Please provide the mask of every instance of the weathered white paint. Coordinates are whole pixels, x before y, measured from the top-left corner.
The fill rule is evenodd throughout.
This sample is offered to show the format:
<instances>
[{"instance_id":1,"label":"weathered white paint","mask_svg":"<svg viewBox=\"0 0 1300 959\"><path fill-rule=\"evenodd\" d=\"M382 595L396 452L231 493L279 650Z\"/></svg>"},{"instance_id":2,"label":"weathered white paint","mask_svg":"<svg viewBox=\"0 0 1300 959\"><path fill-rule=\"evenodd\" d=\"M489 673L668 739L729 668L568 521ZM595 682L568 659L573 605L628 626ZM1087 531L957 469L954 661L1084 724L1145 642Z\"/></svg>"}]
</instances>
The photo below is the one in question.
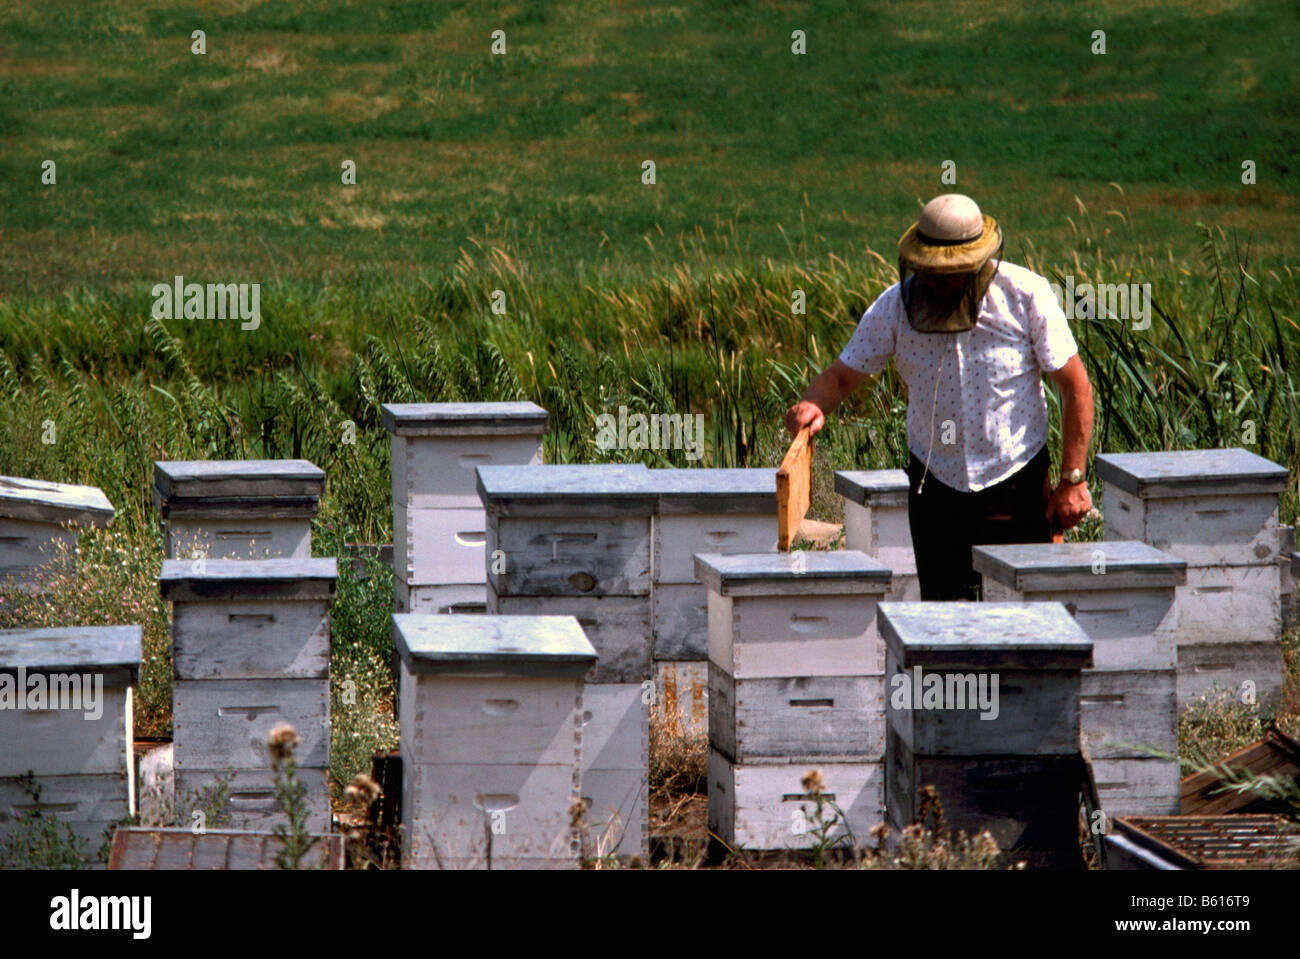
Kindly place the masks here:
<instances>
[{"instance_id":1,"label":"weathered white paint","mask_svg":"<svg viewBox=\"0 0 1300 959\"><path fill-rule=\"evenodd\" d=\"M173 653L175 676L182 680L233 679L328 679L330 658L330 605L324 600L254 601L175 602L173 612Z\"/></svg>"},{"instance_id":2,"label":"weathered white paint","mask_svg":"<svg viewBox=\"0 0 1300 959\"><path fill-rule=\"evenodd\" d=\"M1277 493L1229 495L1223 494L1146 499L1132 495L1113 485L1107 484L1103 488L1104 535L1106 539L1137 539L1173 554L1194 565L1245 564L1275 561L1282 548Z\"/></svg>"},{"instance_id":3,"label":"weathered white paint","mask_svg":"<svg viewBox=\"0 0 1300 959\"><path fill-rule=\"evenodd\" d=\"M283 722L294 725L301 742L296 754L298 763L305 767L327 767L329 763L329 680L307 679L261 680L176 680L173 684L174 741L176 769L270 769L270 758L264 745L271 729Z\"/></svg>"},{"instance_id":4,"label":"weathered white paint","mask_svg":"<svg viewBox=\"0 0 1300 959\"><path fill-rule=\"evenodd\" d=\"M485 612L487 607L487 588L485 583L441 585L408 585L399 577L394 577L394 610L399 613L421 613L436 614Z\"/></svg>"},{"instance_id":5,"label":"weathered white paint","mask_svg":"<svg viewBox=\"0 0 1300 959\"><path fill-rule=\"evenodd\" d=\"M403 665L400 678L399 715L402 750L417 762L445 764L506 763L564 764L576 762L581 751L582 680L550 677L449 675L414 675Z\"/></svg>"},{"instance_id":6,"label":"weathered white paint","mask_svg":"<svg viewBox=\"0 0 1300 959\"><path fill-rule=\"evenodd\" d=\"M1275 562L1246 566L1189 566L1187 586L1177 589L1177 642L1179 646L1266 642L1281 638L1281 596L1280 569Z\"/></svg>"},{"instance_id":7,"label":"weathered white paint","mask_svg":"<svg viewBox=\"0 0 1300 959\"><path fill-rule=\"evenodd\" d=\"M724 596L709 592L709 658L737 679L791 676L859 676L883 673L883 646L876 625L877 594L854 594L790 596Z\"/></svg>"},{"instance_id":8,"label":"weathered white paint","mask_svg":"<svg viewBox=\"0 0 1300 959\"><path fill-rule=\"evenodd\" d=\"M583 692L582 707L582 767L584 772L596 769L613 770L648 769L649 729L651 692L641 683L621 684L587 684Z\"/></svg>"},{"instance_id":9,"label":"weathered white paint","mask_svg":"<svg viewBox=\"0 0 1300 959\"><path fill-rule=\"evenodd\" d=\"M0 776L16 776L31 772L39 777L125 773L128 744L126 734L127 687L103 688L98 705L103 709L98 719L89 719L83 710L61 709L30 710L0 709Z\"/></svg>"},{"instance_id":10,"label":"weathered white paint","mask_svg":"<svg viewBox=\"0 0 1300 959\"><path fill-rule=\"evenodd\" d=\"M655 583L652 590L652 626L654 634L654 657L656 661L702 661L708 658L708 591L701 584L663 584Z\"/></svg>"},{"instance_id":11,"label":"weathered white paint","mask_svg":"<svg viewBox=\"0 0 1300 959\"><path fill-rule=\"evenodd\" d=\"M648 599L650 592L650 516L583 518L508 517L489 512L486 549L490 557L501 549L504 573L488 565L488 582L499 596L642 596Z\"/></svg>"},{"instance_id":12,"label":"weathered white paint","mask_svg":"<svg viewBox=\"0 0 1300 959\"><path fill-rule=\"evenodd\" d=\"M395 578L403 578L407 584L453 584L486 582L485 547L486 540L485 515L482 509L440 509L410 508L394 503L394 564Z\"/></svg>"},{"instance_id":13,"label":"weathered white paint","mask_svg":"<svg viewBox=\"0 0 1300 959\"><path fill-rule=\"evenodd\" d=\"M630 769L591 769L582 771L581 795L589 804L585 819L587 826L587 855L638 855L644 858L648 852L649 824L649 808L647 771L645 765Z\"/></svg>"},{"instance_id":14,"label":"weathered white paint","mask_svg":"<svg viewBox=\"0 0 1300 959\"><path fill-rule=\"evenodd\" d=\"M1237 642L1219 645L1201 644L1180 645L1178 649L1177 689L1179 711L1184 710L1193 702L1216 687L1220 691L1231 690L1238 701L1247 701L1249 691L1243 684L1252 683L1254 700L1260 707L1278 703L1282 690L1283 662L1281 643L1277 639L1265 642Z\"/></svg>"},{"instance_id":15,"label":"weathered white paint","mask_svg":"<svg viewBox=\"0 0 1300 959\"><path fill-rule=\"evenodd\" d=\"M808 831L817 805L800 781L812 769L820 770L825 783L824 795L843 810L856 847L865 848L877 845L870 830L884 820L884 776L882 763L836 763L800 760L791 763L733 764L712 748L708 757L709 828L732 847L755 850L809 849L813 840ZM844 828L836 828L832 835L844 834ZM823 813L828 818L833 812L828 806Z\"/></svg>"},{"instance_id":16,"label":"weathered white paint","mask_svg":"<svg viewBox=\"0 0 1300 959\"><path fill-rule=\"evenodd\" d=\"M229 827L239 829L270 829L279 824L287 824L287 818L277 799L275 773L268 769L230 769L177 768L174 773L177 809L187 825L192 824L192 811L205 808L205 794L220 782L226 783L227 799L224 809L229 818ZM307 787L306 800L308 811L307 828L310 833L330 832L332 817L329 801L329 768L300 765L297 769L298 779Z\"/></svg>"},{"instance_id":17,"label":"weathered white paint","mask_svg":"<svg viewBox=\"0 0 1300 959\"><path fill-rule=\"evenodd\" d=\"M1079 698L1081 736L1092 759L1105 759L1147 756L1139 747L1146 746L1177 754L1177 735L1176 673L1175 669L1095 670L1082 671Z\"/></svg>"},{"instance_id":18,"label":"weathered white paint","mask_svg":"<svg viewBox=\"0 0 1300 959\"><path fill-rule=\"evenodd\" d=\"M1153 757L1143 758L1095 759L1092 763L1094 776L1102 809L1110 816L1145 815L1177 815L1180 810L1180 791L1179 768L1177 763Z\"/></svg>"},{"instance_id":19,"label":"weathered white paint","mask_svg":"<svg viewBox=\"0 0 1300 959\"><path fill-rule=\"evenodd\" d=\"M116 773L101 773L82 775L42 775L35 778L40 798L34 799L25 784L14 777L0 777L0 838L9 838L17 824L18 817L38 814L69 823L82 843L82 852L94 855L105 837L105 831L128 819L128 784L125 772L120 768Z\"/></svg>"},{"instance_id":20,"label":"weathered white paint","mask_svg":"<svg viewBox=\"0 0 1300 959\"><path fill-rule=\"evenodd\" d=\"M884 689L883 676L735 679L711 663L709 677L709 733L711 747L733 762L746 763L756 759L784 758L792 762L805 758L812 761L877 762L883 760L885 745Z\"/></svg>"},{"instance_id":21,"label":"weathered white paint","mask_svg":"<svg viewBox=\"0 0 1300 959\"><path fill-rule=\"evenodd\" d=\"M412 508L465 509L483 509L476 487L476 469L480 466L541 465L543 452L540 433L530 434L483 436L391 436L392 463L391 468L393 504Z\"/></svg>"},{"instance_id":22,"label":"weathered white paint","mask_svg":"<svg viewBox=\"0 0 1300 959\"><path fill-rule=\"evenodd\" d=\"M654 519L654 578L656 583L673 584L697 583L694 567L694 555L698 553L728 554L774 552L777 546L777 525L775 515L745 515L727 514L657 515Z\"/></svg>"},{"instance_id":23,"label":"weathered white paint","mask_svg":"<svg viewBox=\"0 0 1300 959\"><path fill-rule=\"evenodd\" d=\"M166 558L259 559L278 557L307 558L311 557L311 531L309 519L264 518L245 516L216 517L200 519L187 514L166 520Z\"/></svg>"}]
</instances>

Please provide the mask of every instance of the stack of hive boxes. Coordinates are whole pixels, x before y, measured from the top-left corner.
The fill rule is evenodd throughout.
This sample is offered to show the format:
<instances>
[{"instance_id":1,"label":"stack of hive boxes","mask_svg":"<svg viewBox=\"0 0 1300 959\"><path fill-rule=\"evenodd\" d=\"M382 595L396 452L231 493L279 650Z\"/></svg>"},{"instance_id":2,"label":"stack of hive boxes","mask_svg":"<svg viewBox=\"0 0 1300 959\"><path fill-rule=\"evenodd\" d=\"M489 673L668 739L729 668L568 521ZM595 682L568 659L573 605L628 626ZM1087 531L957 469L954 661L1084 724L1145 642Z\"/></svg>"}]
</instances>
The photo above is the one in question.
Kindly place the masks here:
<instances>
[{"instance_id":1,"label":"stack of hive boxes","mask_svg":"<svg viewBox=\"0 0 1300 959\"><path fill-rule=\"evenodd\" d=\"M75 563L78 527L107 528L114 518L114 508L98 487L64 484L14 477L0 477L0 582L11 580L19 587L27 590L38 588L37 579L40 568L61 564L69 566Z\"/></svg>"},{"instance_id":2,"label":"stack of hive boxes","mask_svg":"<svg viewBox=\"0 0 1300 959\"><path fill-rule=\"evenodd\" d=\"M836 471L835 476L835 490L843 498L845 513L845 548L860 551L879 560L892 571L894 580L887 599L899 601L920 600L920 590L909 524L908 505L908 479L905 471L900 469L870 471Z\"/></svg>"},{"instance_id":3,"label":"stack of hive boxes","mask_svg":"<svg viewBox=\"0 0 1300 959\"><path fill-rule=\"evenodd\" d=\"M165 521L167 558L252 559L279 557L309 558L311 554L311 522L318 513L325 475L320 468L305 460L242 460L238 461L156 461L153 492L155 506Z\"/></svg>"},{"instance_id":4,"label":"stack of hive boxes","mask_svg":"<svg viewBox=\"0 0 1300 959\"><path fill-rule=\"evenodd\" d=\"M165 560L158 582L164 599L172 602L174 767L177 804L181 808L225 782L232 825L242 828L267 828L284 819L275 795L273 767L265 738L280 723L292 724L301 740L296 755L300 778L308 785L309 830L329 830L330 609L336 589L337 570L335 558L311 558L311 521L317 514L325 476L309 461L166 461L155 463L154 500L167 521L169 550L174 558Z\"/></svg>"},{"instance_id":5,"label":"stack of hive boxes","mask_svg":"<svg viewBox=\"0 0 1300 959\"><path fill-rule=\"evenodd\" d=\"M657 504L648 469L641 465L544 465L519 467L485 466L478 468L478 490L487 515L487 550L501 562L488 564L487 612L498 615L574 615L599 657L587 678L581 794L590 804L587 822L606 851L643 856L648 848L648 759L649 709L654 697L650 611L651 518Z\"/></svg>"},{"instance_id":6,"label":"stack of hive boxes","mask_svg":"<svg viewBox=\"0 0 1300 959\"><path fill-rule=\"evenodd\" d=\"M173 716L175 783L178 807L225 781L232 824L238 828L267 828L284 817L276 798L273 764L265 743L269 732L280 723L291 723L301 740L295 755L300 779L308 785L309 830L327 832L331 823L328 786L330 743L330 608L336 587L336 559L284 559L256 560L165 560L159 580L163 598L173 603Z\"/></svg>"},{"instance_id":7,"label":"stack of hive boxes","mask_svg":"<svg viewBox=\"0 0 1300 959\"><path fill-rule=\"evenodd\" d=\"M658 469L649 471L658 502L653 522L652 569L652 622L657 691L656 702L684 733L707 731L708 638L707 589L696 578L693 556L697 553L725 554L775 552L777 544L775 472L769 469Z\"/></svg>"},{"instance_id":8,"label":"stack of hive boxes","mask_svg":"<svg viewBox=\"0 0 1300 959\"><path fill-rule=\"evenodd\" d=\"M1216 685L1241 695L1252 688L1259 704L1277 703L1282 684L1281 621L1281 565L1283 530L1279 522L1279 493L1287 486L1288 470L1241 448L1147 453L1103 454L1096 457L1096 470L1103 483L1103 506L1106 539L1138 539L1187 562L1187 582L1177 592L1178 702L1182 709Z\"/></svg>"},{"instance_id":9,"label":"stack of hive boxes","mask_svg":"<svg viewBox=\"0 0 1300 959\"><path fill-rule=\"evenodd\" d=\"M845 812L846 826L857 846L874 844L869 831L883 819L884 696L883 647L876 623L876 606L890 586L890 570L859 551L844 551L695 556L696 574L708 589L709 723L708 793L710 830L729 845L762 850L808 848L816 800L801 783L806 772L820 768L825 784L824 796Z\"/></svg>"},{"instance_id":10,"label":"stack of hive boxes","mask_svg":"<svg viewBox=\"0 0 1300 959\"><path fill-rule=\"evenodd\" d=\"M94 856L109 829L135 813L132 700L141 662L141 627L135 625L0 631L0 750L0 838L10 835L19 817L38 814L67 822L84 845L83 851Z\"/></svg>"},{"instance_id":11,"label":"stack of hive boxes","mask_svg":"<svg viewBox=\"0 0 1300 959\"><path fill-rule=\"evenodd\" d=\"M580 849L572 811L579 798L583 737L584 677L596 660L596 652L572 616L394 615L393 638L401 660L400 739L403 764L403 867L417 869L576 868Z\"/></svg>"},{"instance_id":12,"label":"stack of hive boxes","mask_svg":"<svg viewBox=\"0 0 1300 959\"><path fill-rule=\"evenodd\" d=\"M391 470L393 507L395 608L400 612L482 612L486 603L485 514L476 489L476 470L478 466L540 464L548 412L529 402L451 403L385 404L381 409L383 425L391 433Z\"/></svg>"},{"instance_id":13,"label":"stack of hive boxes","mask_svg":"<svg viewBox=\"0 0 1300 959\"><path fill-rule=\"evenodd\" d=\"M974 548L974 568L983 575L985 600L1061 602L1093 642L1093 667L1082 670L1079 707L1082 740L1091 759L1101 807L1113 815L1165 815L1179 812L1179 768L1176 759L1163 759L1142 751L1141 745L1177 755L1175 589L1186 582L1186 562L1137 540L1082 543L982 546Z\"/></svg>"},{"instance_id":14,"label":"stack of hive boxes","mask_svg":"<svg viewBox=\"0 0 1300 959\"><path fill-rule=\"evenodd\" d=\"M942 806L944 829L991 832L1000 849L1045 868L1078 868L1082 863L1078 841L1078 798L1083 778L1079 739L1079 701L1082 669L1091 666L1092 642L1060 603L885 602L879 606L880 625L887 643L886 694L888 698L886 784L889 823L895 834L921 817L927 789L933 787Z\"/></svg>"}]
</instances>

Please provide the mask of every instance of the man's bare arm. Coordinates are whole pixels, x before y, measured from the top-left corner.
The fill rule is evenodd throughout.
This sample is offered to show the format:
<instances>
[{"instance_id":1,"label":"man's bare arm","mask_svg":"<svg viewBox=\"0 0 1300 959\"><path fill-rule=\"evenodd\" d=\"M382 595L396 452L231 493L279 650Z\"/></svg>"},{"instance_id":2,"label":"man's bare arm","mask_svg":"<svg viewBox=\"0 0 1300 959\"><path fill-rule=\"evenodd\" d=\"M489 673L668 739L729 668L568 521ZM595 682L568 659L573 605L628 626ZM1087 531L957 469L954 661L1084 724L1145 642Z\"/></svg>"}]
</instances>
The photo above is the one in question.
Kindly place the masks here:
<instances>
[{"instance_id":1,"label":"man's bare arm","mask_svg":"<svg viewBox=\"0 0 1300 959\"><path fill-rule=\"evenodd\" d=\"M826 415L837 409L844 399L867 379L869 375L856 371L838 359L812 381L800 401L788 410L786 416L786 428L793 437L803 426L811 426L811 431L814 435L823 428Z\"/></svg>"},{"instance_id":2,"label":"man's bare arm","mask_svg":"<svg viewBox=\"0 0 1300 959\"><path fill-rule=\"evenodd\" d=\"M1048 372L1060 391L1062 411L1062 441L1061 472L1063 476L1074 469L1086 471L1093 426L1094 408L1092 388L1085 368L1077 353L1061 369ZM1072 529L1088 512L1092 506L1087 484L1073 485L1062 481L1055 490L1047 508L1048 519L1054 518L1061 529Z\"/></svg>"}]
</instances>

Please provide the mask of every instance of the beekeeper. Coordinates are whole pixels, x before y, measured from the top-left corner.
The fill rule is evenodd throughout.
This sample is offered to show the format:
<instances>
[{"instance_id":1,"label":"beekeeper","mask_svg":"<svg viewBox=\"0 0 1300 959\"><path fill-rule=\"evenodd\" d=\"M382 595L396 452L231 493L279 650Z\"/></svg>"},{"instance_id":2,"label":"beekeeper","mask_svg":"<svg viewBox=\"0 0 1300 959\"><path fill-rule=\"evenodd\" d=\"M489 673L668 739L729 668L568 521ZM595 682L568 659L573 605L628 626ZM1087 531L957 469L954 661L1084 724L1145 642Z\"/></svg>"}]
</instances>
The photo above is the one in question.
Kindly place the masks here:
<instances>
[{"instance_id":1,"label":"beekeeper","mask_svg":"<svg viewBox=\"0 0 1300 959\"><path fill-rule=\"evenodd\" d=\"M815 434L841 402L869 376L880 373L891 356L908 391L909 519L922 600L979 599L980 576L972 570L972 545L1050 542L1053 531L1073 528L1092 508L1086 473L1093 418L1092 389L1068 323L1047 279L1001 259L1003 240L998 224L965 195L947 194L931 200L899 241L899 282L886 289L867 310L840 356L809 385L801 400L788 410L785 423L792 435L807 424ZM1054 486L1049 478L1048 417L1042 374L1050 376L1060 392L1062 415L1061 479Z\"/></svg>"}]
</instances>

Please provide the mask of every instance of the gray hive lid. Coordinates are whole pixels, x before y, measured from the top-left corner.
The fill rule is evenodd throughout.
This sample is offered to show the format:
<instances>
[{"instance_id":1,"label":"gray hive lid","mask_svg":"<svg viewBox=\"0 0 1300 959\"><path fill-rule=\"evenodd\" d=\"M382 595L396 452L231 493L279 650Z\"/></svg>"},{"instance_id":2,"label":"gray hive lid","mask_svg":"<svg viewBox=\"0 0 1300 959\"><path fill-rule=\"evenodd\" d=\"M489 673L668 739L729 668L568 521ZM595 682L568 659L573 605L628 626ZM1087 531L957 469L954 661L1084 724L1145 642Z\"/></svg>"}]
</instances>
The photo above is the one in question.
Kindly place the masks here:
<instances>
[{"instance_id":1,"label":"gray hive lid","mask_svg":"<svg viewBox=\"0 0 1300 959\"><path fill-rule=\"evenodd\" d=\"M865 593L883 594L891 587L892 569L858 550L804 551L739 554L695 554L695 577L710 590L724 596L742 596Z\"/></svg>"},{"instance_id":2,"label":"gray hive lid","mask_svg":"<svg viewBox=\"0 0 1300 959\"><path fill-rule=\"evenodd\" d=\"M332 558L276 558L256 560L234 559L165 559L158 580L163 599L175 601L205 601L209 600L275 598L292 599L328 599L334 596L337 577L337 559Z\"/></svg>"},{"instance_id":3,"label":"gray hive lid","mask_svg":"<svg viewBox=\"0 0 1300 959\"><path fill-rule=\"evenodd\" d=\"M250 515L264 515L266 511L278 508L287 512L315 515L323 489L325 474L319 467L305 460L203 460L197 461L155 461L154 488L154 503L163 516L208 508L224 508L228 511L249 511Z\"/></svg>"},{"instance_id":4,"label":"gray hive lid","mask_svg":"<svg viewBox=\"0 0 1300 959\"><path fill-rule=\"evenodd\" d=\"M530 402L430 403L382 404L380 421L389 432L402 436L440 436L540 434L546 430L548 414L545 409Z\"/></svg>"},{"instance_id":5,"label":"gray hive lid","mask_svg":"<svg viewBox=\"0 0 1300 959\"><path fill-rule=\"evenodd\" d=\"M717 468L650 469L650 482L657 492L659 513L666 514L733 513L759 514L776 516L777 511L776 488L776 469Z\"/></svg>"},{"instance_id":6,"label":"gray hive lid","mask_svg":"<svg viewBox=\"0 0 1300 959\"><path fill-rule=\"evenodd\" d=\"M600 464L544 465L479 466L476 471L478 492L484 506L503 515L524 516L590 516L651 515L657 506L656 492L648 469L642 464Z\"/></svg>"},{"instance_id":7,"label":"gray hive lid","mask_svg":"<svg viewBox=\"0 0 1300 959\"><path fill-rule=\"evenodd\" d=\"M867 471L837 471L834 475L835 492L854 503L865 506L891 506L906 505L908 493L908 478L905 470L898 469Z\"/></svg>"},{"instance_id":8,"label":"gray hive lid","mask_svg":"<svg viewBox=\"0 0 1300 959\"><path fill-rule=\"evenodd\" d=\"M1243 448L1100 454L1095 457L1095 470L1101 479L1140 499L1221 494L1234 495L1280 492L1286 488L1289 473L1286 468L1244 449Z\"/></svg>"},{"instance_id":9,"label":"gray hive lid","mask_svg":"<svg viewBox=\"0 0 1300 959\"><path fill-rule=\"evenodd\" d=\"M28 673L43 673L104 674L107 686L133 685L138 679L142 653L142 628L138 625L0 630L0 673L14 674L21 667Z\"/></svg>"},{"instance_id":10,"label":"gray hive lid","mask_svg":"<svg viewBox=\"0 0 1300 959\"><path fill-rule=\"evenodd\" d=\"M27 478L0 476L0 516L22 520L104 528L109 526L115 514L114 507L98 487L57 483Z\"/></svg>"},{"instance_id":11,"label":"gray hive lid","mask_svg":"<svg viewBox=\"0 0 1300 959\"><path fill-rule=\"evenodd\" d=\"M1186 561L1140 541L1108 540L1099 542L1082 542L976 546L973 550L973 566L976 571L1011 589L1034 591L1057 588L1086 589L1127 589L1177 586L1186 584Z\"/></svg>"},{"instance_id":12,"label":"gray hive lid","mask_svg":"<svg viewBox=\"0 0 1300 959\"><path fill-rule=\"evenodd\" d=\"M878 607L878 625L890 652L904 669L917 665L948 668L1035 669L1082 669L1092 665L1092 641L1060 602L993 603L981 602L882 602Z\"/></svg>"},{"instance_id":13,"label":"gray hive lid","mask_svg":"<svg viewBox=\"0 0 1300 959\"><path fill-rule=\"evenodd\" d=\"M509 616L466 614L393 614L393 644L409 671L423 675L452 674L478 674L581 678L596 663L597 654L574 616Z\"/></svg>"}]
</instances>

